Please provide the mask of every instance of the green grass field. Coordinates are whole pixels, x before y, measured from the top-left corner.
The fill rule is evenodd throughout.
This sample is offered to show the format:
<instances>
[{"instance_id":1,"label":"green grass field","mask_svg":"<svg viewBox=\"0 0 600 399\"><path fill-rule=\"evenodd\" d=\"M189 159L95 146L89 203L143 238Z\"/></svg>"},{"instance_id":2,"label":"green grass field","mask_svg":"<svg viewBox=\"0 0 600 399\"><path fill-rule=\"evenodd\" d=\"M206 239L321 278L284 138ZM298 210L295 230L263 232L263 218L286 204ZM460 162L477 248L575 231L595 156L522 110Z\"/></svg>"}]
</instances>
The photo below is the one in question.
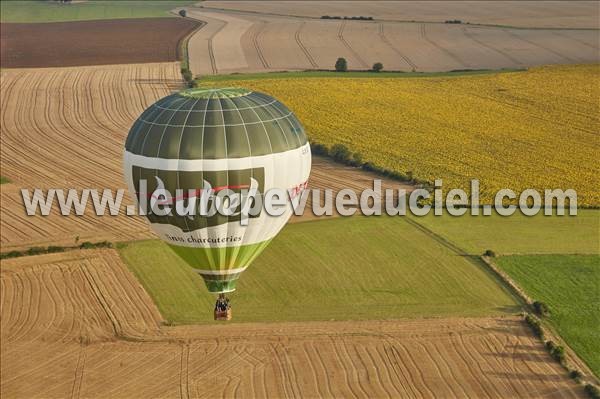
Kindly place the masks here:
<instances>
[{"instance_id":1,"label":"green grass field","mask_svg":"<svg viewBox=\"0 0 600 399\"><path fill-rule=\"evenodd\" d=\"M16 22L25 23L73 21L88 20L131 18L163 17L174 16L167 11L177 7L191 4L195 1L145 1L89 1L72 4L62 4L50 1L1 1L0 6L1 22Z\"/></svg>"},{"instance_id":2,"label":"green grass field","mask_svg":"<svg viewBox=\"0 0 600 399\"><path fill-rule=\"evenodd\" d=\"M516 213L509 217L504 217L494 214L488 217L467 215L459 217L454 217L447 214L440 216L428 215L414 220L441 236L457 245L470 254L482 254L485 250L490 249L500 254L596 254L600 253L600 210L588 209L578 209L578 216L546 216L540 215L529 217Z\"/></svg>"},{"instance_id":3,"label":"green grass field","mask_svg":"<svg viewBox=\"0 0 600 399\"><path fill-rule=\"evenodd\" d=\"M539 255L537 256L507 256L496 259L496 263L512 277L533 299L543 301L549 306L551 313L549 321L567 342L590 367L596 375L600 375L600 255Z\"/></svg>"},{"instance_id":4,"label":"green grass field","mask_svg":"<svg viewBox=\"0 0 600 399\"><path fill-rule=\"evenodd\" d=\"M378 217L353 217L288 225L266 250L244 274L238 284L238 291L232 295L235 321L279 321L371 319L389 319L446 316L475 316L507 314L518 311L519 307L514 298L504 290L482 266L454 253L400 218ZM156 240L128 244L119 250L122 258L146 288L167 320L177 323L198 323L211 321L214 297L208 293L201 279L163 244Z\"/></svg>"},{"instance_id":5,"label":"green grass field","mask_svg":"<svg viewBox=\"0 0 600 399\"><path fill-rule=\"evenodd\" d=\"M11 182L11 180L6 177L2 176L0 176L0 184L6 184Z\"/></svg>"}]
</instances>

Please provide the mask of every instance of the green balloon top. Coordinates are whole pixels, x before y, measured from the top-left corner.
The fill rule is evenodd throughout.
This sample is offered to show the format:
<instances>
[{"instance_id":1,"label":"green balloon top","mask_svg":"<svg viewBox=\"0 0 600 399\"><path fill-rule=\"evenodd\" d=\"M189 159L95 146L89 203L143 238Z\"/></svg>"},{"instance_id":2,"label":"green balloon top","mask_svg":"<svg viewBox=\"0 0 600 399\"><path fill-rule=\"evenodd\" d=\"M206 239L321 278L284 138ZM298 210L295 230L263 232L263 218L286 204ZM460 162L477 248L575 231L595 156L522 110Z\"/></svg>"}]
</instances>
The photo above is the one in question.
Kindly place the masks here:
<instances>
[{"instance_id":1,"label":"green balloon top","mask_svg":"<svg viewBox=\"0 0 600 399\"><path fill-rule=\"evenodd\" d=\"M204 99L217 98L231 98L245 96L251 93L251 91L243 88L237 87L227 87L225 88L193 88L180 91L178 94L185 97Z\"/></svg>"},{"instance_id":2,"label":"green balloon top","mask_svg":"<svg viewBox=\"0 0 600 399\"><path fill-rule=\"evenodd\" d=\"M126 150L133 154L156 158L177 159L220 159L250 157L284 152L304 146L308 142L304 130L294 114L284 105L272 97L262 93L241 88L196 88L184 90L162 98L145 110L135 122L130 131L126 141Z\"/></svg>"}]
</instances>

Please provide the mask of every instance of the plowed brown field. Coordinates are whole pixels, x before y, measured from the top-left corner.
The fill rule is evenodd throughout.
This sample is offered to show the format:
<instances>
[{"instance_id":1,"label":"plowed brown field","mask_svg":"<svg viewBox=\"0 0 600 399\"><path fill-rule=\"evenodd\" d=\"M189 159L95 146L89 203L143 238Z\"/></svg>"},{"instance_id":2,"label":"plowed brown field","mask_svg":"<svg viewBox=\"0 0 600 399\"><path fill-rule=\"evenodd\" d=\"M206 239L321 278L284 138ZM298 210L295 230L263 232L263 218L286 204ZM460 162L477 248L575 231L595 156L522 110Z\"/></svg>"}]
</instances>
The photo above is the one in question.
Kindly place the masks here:
<instances>
[{"instance_id":1,"label":"plowed brown field","mask_svg":"<svg viewBox=\"0 0 600 399\"><path fill-rule=\"evenodd\" d=\"M230 324L226 326L198 326L160 327L161 318L150 299L111 249L37 256L4 261L0 269L1 373L0 392L3 398L26 397L181 397L370 397L579 397L582 391L549 356L519 318L445 319L402 321L287 323L283 324Z\"/></svg>"},{"instance_id":2,"label":"plowed brown field","mask_svg":"<svg viewBox=\"0 0 600 399\"><path fill-rule=\"evenodd\" d=\"M24 209L20 189L76 188L118 189L125 187L122 175L122 154L125 138L132 123L145 108L158 99L181 87L178 63L157 63L123 65L33 69L5 69L0 74L3 101L1 110L0 163L2 174L14 183L0 185L0 241L3 251L43 245L74 245L75 239L95 241L103 240L122 241L153 237L146 222L142 218L125 216L124 207L132 203L126 193L120 216L94 217L91 202L85 215L62 217L56 205L49 216L28 217ZM313 188L330 188L336 191L343 188L351 188L358 192L367 187L372 187L372 180L376 175L337 165L323 159L315 159L310 184ZM398 187L397 183L383 180L383 188Z\"/></svg>"},{"instance_id":3,"label":"plowed brown field","mask_svg":"<svg viewBox=\"0 0 600 399\"><path fill-rule=\"evenodd\" d=\"M1 68L74 66L176 61L180 57L178 44L181 39L201 25L192 19L175 18L150 18L146 19L131 19L88 21L45 23L1 23L1 51L0 64Z\"/></svg>"}]
</instances>

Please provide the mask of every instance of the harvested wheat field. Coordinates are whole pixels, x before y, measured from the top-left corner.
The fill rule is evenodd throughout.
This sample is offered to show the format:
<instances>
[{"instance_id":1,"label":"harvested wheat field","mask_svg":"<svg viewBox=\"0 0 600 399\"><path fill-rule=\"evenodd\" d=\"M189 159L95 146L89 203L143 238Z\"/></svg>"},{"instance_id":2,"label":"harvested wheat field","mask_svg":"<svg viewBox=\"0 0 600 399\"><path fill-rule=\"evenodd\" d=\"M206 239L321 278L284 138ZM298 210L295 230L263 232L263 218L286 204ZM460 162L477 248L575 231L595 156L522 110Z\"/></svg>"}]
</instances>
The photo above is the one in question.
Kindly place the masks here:
<instances>
[{"instance_id":1,"label":"harvested wheat field","mask_svg":"<svg viewBox=\"0 0 600 399\"><path fill-rule=\"evenodd\" d=\"M35 69L4 69L1 73L2 97L0 149L2 175L8 177L13 183L0 185L1 202L0 242L4 251L44 245L73 245L77 236L82 241L124 241L154 237L143 218L125 216L124 207L132 203L126 193L123 198L122 213L118 216L94 217L91 201L84 216L60 216L58 207L53 207L50 216L27 217L24 209L20 189L85 188L114 190L125 187L122 175L122 151L127 132L139 114L154 101L182 87L178 63L145 64ZM331 188L335 191L344 188L360 189L372 186L373 174L338 165L323 159L315 159L310 185L315 188ZM383 187L398 187L397 183L384 179ZM307 213L306 218L313 217Z\"/></svg>"},{"instance_id":2,"label":"harvested wheat field","mask_svg":"<svg viewBox=\"0 0 600 399\"><path fill-rule=\"evenodd\" d=\"M130 19L44 23L1 23L1 58L0 67L5 68L75 66L82 65L97 65L175 61L182 57L179 53L179 41L202 24L193 20L180 18L151 18L147 19Z\"/></svg>"},{"instance_id":3,"label":"harvested wheat field","mask_svg":"<svg viewBox=\"0 0 600 399\"><path fill-rule=\"evenodd\" d=\"M25 214L20 189L76 188L116 189L124 187L121 162L124 139L133 121L149 104L181 87L178 63L158 63L128 65L33 69L2 69L1 76L2 96L0 149L2 174L14 183L1 185L1 209L0 240L3 250L39 245L58 244L72 244L78 235L82 240L115 239L125 240L150 237L146 222L140 218L126 217L95 217L90 206L87 215L63 217L55 206L50 216L32 218ZM126 195L123 206L131 203Z\"/></svg>"},{"instance_id":4,"label":"harvested wheat field","mask_svg":"<svg viewBox=\"0 0 600 399\"><path fill-rule=\"evenodd\" d=\"M600 48L597 19L593 23L586 17L566 18L560 9L549 7L548 12L555 16L543 19L544 29L533 29L465 24L455 24L423 22L421 18L408 18L400 21L388 16L379 20L368 21L320 19L320 15L338 15L323 11L340 3L364 8L351 15L371 15L363 2L312 2L308 3L278 2L209 2L201 7L186 7L189 17L207 23L204 27L195 32L189 42L190 68L195 75L241 72L290 71L323 69L332 70L338 57L346 58L350 70L368 70L377 62L383 62L384 70L430 72L475 69L521 68L554 63L566 64L600 62ZM281 8L293 10L297 7L311 12L305 16L286 16ZM405 9L405 5L392 2L377 2L372 9L383 7ZM578 15L590 5L579 4ZM588 24L592 29L579 29L581 24ZM496 7L486 4L482 9ZM235 11L238 6L245 11Z\"/></svg>"},{"instance_id":5,"label":"harvested wheat field","mask_svg":"<svg viewBox=\"0 0 600 399\"><path fill-rule=\"evenodd\" d=\"M553 1L497 1L480 3L475 6L472 1L342 1L287 1L283 2L246 0L209 0L201 3L205 9L219 9L231 11L256 13L267 15L271 14L319 18L324 15L335 16L368 16L378 19L398 21L410 21L441 22L458 19L473 24L485 24L524 27L547 28L551 27L570 28L598 28L598 17L600 10L598 3L593 1L567 1L563 0Z\"/></svg>"},{"instance_id":6,"label":"harvested wheat field","mask_svg":"<svg viewBox=\"0 0 600 399\"><path fill-rule=\"evenodd\" d=\"M148 296L125 268L114 250L86 250L3 261L0 271L1 373L0 391L3 397L186 397L230 397L234 396L275 397L350 397L467 397L579 397L582 391L549 356L522 321L516 317L357 322L325 322L262 324L245 323L222 326L160 326L161 318Z\"/></svg>"}]
</instances>

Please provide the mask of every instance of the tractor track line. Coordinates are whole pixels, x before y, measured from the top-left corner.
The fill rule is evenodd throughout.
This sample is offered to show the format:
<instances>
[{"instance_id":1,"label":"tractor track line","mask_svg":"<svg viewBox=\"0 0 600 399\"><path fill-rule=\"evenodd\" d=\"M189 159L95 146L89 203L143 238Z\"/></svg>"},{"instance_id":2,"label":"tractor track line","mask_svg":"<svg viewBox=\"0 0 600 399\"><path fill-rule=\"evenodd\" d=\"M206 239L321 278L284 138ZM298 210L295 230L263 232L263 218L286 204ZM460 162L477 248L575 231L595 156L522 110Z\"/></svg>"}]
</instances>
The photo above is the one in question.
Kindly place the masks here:
<instances>
[{"instance_id":1,"label":"tractor track line","mask_svg":"<svg viewBox=\"0 0 600 399\"><path fill-rule=\"evenodd\" d=\"M384 25L383 23L379 23L379 25L378 34L381 40L386 44L398 55L411 67L413 71L417 71L417 67L415 63L407 56L393 45L389 39L386 36L384 32Z\"/></svg>"},{"instance_id":2,"label":"tractor track line","mask_svg":"<svg viewBox=\"0 0 600 399\"><path fill-rule=\"evenodd\" d=\"M533 41L529 39L524 38L516 33L508 29L502 29L511 36L517 39L525 42L542 49L561 58L568 61L569 62L575 62L575 60L552 49L546 46Z\"/></svg>"},{"instance_id":3,"label":"tractor track line","mask_svg":"<svg viewBox=\"0 0 600 399\"><path fill-rule=\"evenodd\" d=\"M488 43L486 43L480 39L476 38L474 34L470 32L468 28L464 27L462 29L466 37L470 39L476 43L505 57L511 61L518 65L523 65L523 63L506 52L502 50L495 47Z\"/></svg>"},{"instance_id":4,"label":"tractor track line","mask_svg":"<svg viewBox=\"0 0 600 399\"><path fill-rule=\"evenodd\" d=\"M259 42L259 38L263 31L266 25L266 21L260 21L258 29L253 29L252 35L252 39L253 45L264 68L266 69L270 69L270 66L260 46Z\"/></svg>"},{"instance_id":5,"label":"tractor track line","mask_svg":"<svg viewBox=\"0 0 600 399\"><path fill-rule=\"evenodd\" d=\"M219 72L218 71L216 63L216 59L214 53L214 48L213 41L215 36L222 30L226 27L227 23L228 22L224 22L224 24L220 27L212 34L211 35L208 40L208 52L212 70L214 75L215 75Z\"/></svg>"},{"instance_id":6,"label":"tractor track line","mask_svg":"<svg viewBox=\"0 0 600 399\"><path fill-rule=\"evenodd\" d=\"M427 36L425 24L421 24L420 29L421 37L425 40L430 44L438 49L448 56L460 65L467 68L473 67L468 63L464 61L459 57L455 54L446 48L440 45L431 39Z\"/></svg>"},{"instance_id":7,"label":"tractor track line","mask_svg":"<svg viewBox=\"0 0 600 399\"><path fill-rule=\"evenodd\" d=\"M189 386L189 361L190 351L189 344L185 343L182 344L181 353L180 378L180 395L181 399L190 399Z\"/></svg>"},{"instance_id":8,"label":"tractor track line","mask_svg":"<svg viewBox=\"0 0 600 399\"><path fill-rule=\"evenodd\" d=\"M567 35L562 32L555 31L551 31L551 33L557 36L570 40L574 41L590 48L597 51L600 50L600 47L593 45L588 43L583 40Z\"/></svg>"},{"instance_id":9,"label":"tractor track line","mask_svg":"<svg viewBox=\"0 0 600 399\"><path fill-rule=\"evenodd\" d=\"M318 68L318 64L316 63L308 50L302 42L300 38L300 33L304 26L305 26L306 22L302 22L297 30L296 29L295 36L295 40L298 45L302 51L313 68Z\"/></svg>"},{"instance_id":10,"label":"tractor track line","mask_svg":"<svg viewBox=\"0 0 600 399\"><path fill-rule=\"evenodd\" d=\"M338 36L338 38L342 43L352 54L361 65L365 68L369 68L368 64L363 60L360 56L350 45L346 40L343 35L343 32L345 28L347 21L344 20L340 25L337 36Z\"/></svg>"},{"instance_id":11,"label":"tractor track line","mask_svg":"<svg viewBox=\"0 0 600 399\"><path fill-rule=\"evenodd\" d=\"M72 389L71 398L79 398L81 395L81 390L83 382L86 357L86 346L82 345L78 358L77 363L75 370L75 374Z\"/></svg>"}]
</instances>

